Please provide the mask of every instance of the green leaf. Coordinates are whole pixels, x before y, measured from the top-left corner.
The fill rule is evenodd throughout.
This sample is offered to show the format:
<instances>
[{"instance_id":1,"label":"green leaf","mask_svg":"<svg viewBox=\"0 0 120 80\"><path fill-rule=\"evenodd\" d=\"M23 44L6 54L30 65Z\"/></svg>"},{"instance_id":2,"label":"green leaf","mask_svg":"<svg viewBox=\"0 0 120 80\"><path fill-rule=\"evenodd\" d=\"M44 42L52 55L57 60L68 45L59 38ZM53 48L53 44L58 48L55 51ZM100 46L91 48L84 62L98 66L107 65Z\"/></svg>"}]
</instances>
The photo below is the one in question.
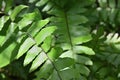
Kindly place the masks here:
<instances>
[{"instance_id":1,"label":"green leaf","mask_svg":"<svg viewBox=\"0 0 120 80\"><path fill-rule=\"evenodd\" d=\"M4 40L1 44L1 45L5 45L3 44L11 38L14 37L15 38L14 34L14 30L18 27L16 25L18 24L11 22L9 26L7 27L9 27L7 31L7 33Z\"/></svg>"},{"instance_id":2,"label":"green leaf","mask_svg":"<svg viewBox=\"0 0 120 80\"><path fill-rule=\"evenodd\" d=\"M41 63L44 63L47 59L46 53L42 52L35 58L35 59L32 64L31 69L30 67L30 72L34 71L36 69L41 65L43 64Z\"/></svg>"},{"instance_id":3,"label":"green leaf","mask_svg":"<svg viewBox=\"0 0 120 80\"><path fill-rule=\"evenodd\" d=\"M100 36L104 35L104 31L103 27L99 27L97 31L97 38L102 37Z\"/></svg>"},{"instance_id":4,"label":"green leaf","mask_svg":"<svg viewBox=\"0 0 120 80\"><path fill-rule=\"evenodd\" d=\"M100 70L98 72L98 76L99 74L100 78L103 78L108 75L106 74L109 74L109 71L110 67L104 67L100 68Z\"/></svg>"},{"instance_id":5,"label":"green leaf","mask_svg":"<svg viewBox=\"0 0 120 80\"><path fill-rule=\"evenodd\" d=\"M54 70L50 77L47 79L52 80L60 80L59 76L58 75L56 70Z\"/></svg>"},{"instance_id":6,"label":"green leaf","mask_svg":"<svg viewBox=\"0 0 120 80\"><path fill-rule=\"evenodd\" d=\"M9 64L11 60L10 61L12 53L12 52L16 46L16 43L13 43L9 45L5 50L0 53L0 68L1 68Z\"/></svg>"},{"instance_id":7,"label":"green leaf","mask_svg":"<svg viewBox=\"0 0 120 80\"><path fill-rule=\"evenodd\" d=\"M117 58L118 54L112 54L108 56L107 59L109 63L113 63L113 61Z\"/></svg>"},{"instance_id":8,"label":"green leaf","mask_svg":"<svg viewBox=\"0 0 120 80\"><path fill-rule=\"evenodd\" d=\"M102 18L100 18L102 21L107 21L108 17L108 13L111 13L107 11L109 10L102 8L101 7L102 10L100 12L100 17ZM102 22L101 24L105 24L106 23Z\"/></svg>"},{"instance_id":9,"label":"green leaf","mask_svg":"<svg viewBox=\"0 0 120 80\"><path fill-rule=\"evenodd\" d=\"M36 41L38 45L46 39L46 37L50 36L56 29L56 27L54 26L50 26L52 27L47 27L43 29L39 32L35 38Z\"/></svg>"},{"instance_id":10,"label":"green leaf","mask_svg":"<svg viewBox=\"0 0 120 80\"><path fill-rule=\"evenodd\" d=\"M18 24L20 30L24 28L30 24L35 21L37 22L37 21L41 20L41 14L40 13L38 9L35 9L34 12L26 14L23 16L22 20L19 21ZM39 25L44 25L41 23L42 24L39 23L35 25L41 24ZM43 21L41 21L41 22L42 22Z\"/></svg>"},{"instance_id":11,"label":"green leaf","mask_svg":"<svg viewBox=\"0 0 120 80\"><path fill-rule=\"evenodd\" d=\"M0 31L1 31L5 23L9 20L9 16L2 16L0 19Z\"/></svg>"},{"instance_id":12,"label":"green leaf","mask_svg":"<svg viewBox=\"0 0 120 80\"><path fill-rule=\"evenodd\" d=\"M36 46L34 46L28 51L26 56L25 57L24 62L24 66L28 64L33 61L34 58L41 52L41 48L39 48L39 47L35 45Z\"/></svg>"},{"instance_id":13,"label":"green leaf","mask_svg":"<svg viewBox=\"0 0 120 80\"><path fill-rule=\"evenodd\" d=\"M84 46L74 46L74 52L79 54L80 53L84 53L88 55L95 55L95 53L91 48Z\"/></svg>"},{"instance_id":14,"label":"green leaf","mask_svg":"<svg viewBox=\"0 0 120 80\"><path fill-rule=\"evenodd\" d=\"M4 41L5 37L6 36L0 36L0 47L1 47Z\"/></svg>"},{"instance_id":15,"label":"green leaf","mask_svg":"<svg viewBox=\"0 0 120 80\"><path fill-rule=\"evenodd\" d=\"M79 79L82 80L87 80L87 78L85 77L86 76L80 75Z\"/></svg>"},{"instance_id":16,"label":"green leaf","mask_svg":"<svg viewBox=\"0 0 120 80\"><path fill-rule=\"evenodd\" d=\"M81 5L76 5L74 6L66 13L70 14L75 14L84 13L87 9L86 8L82 8ZM79 9L79 10L78 11L78 9ZM73 12L74 12L75 13L73 13Z\"/></svg>"},{"instance_id":17,"label":"green leaf","mask_svg":"<svg viewBox=\"0 0 120 80\"><path fill-rule=\"evenodd\" d=\"M52 38L53 40L52 36L50 36L46 37L46 38L41 46L44 50L46 52L48 52L52 45Z\"/></svg>"},{"instance_id":18,"label":"green leaf","mask_svg":"<svg viewBox=\"0 0 120 80\"><path fill-rule=\"evenodd\" d=\"M87 76L89 75L90 71L85 65L79 64L77 66L76 64L77 72L78 70L80 74Z\"/></svg>"},{"instance_id":19,"label":"green leaf","mask_svg":"<svg viewBox=\"0 0 120 80\"><path fill-rule=\"evenodd\" d=\"M45 7L41 10L44 12L50 10L53 6L54 5L50 2L48 2L46 6L45 4Z\"/></svg>"},{"instance_id":20,"label":"green leaf","mask_svg":"<svg viewBox=\"0 0 120 80\"><path fill-rule=\"evenodd\" d=\"M61 56L60 55L61 58L68 57L73 58L73 51L72 50L68 50L68 51L63 52Z\"/></svg>"},{"instance_id":21,"label":"green leaf","mask_svg":"<svg viewBox=\"0 0 120 80\"><path fill-rule=\"evenodd\" d=\"M28 51L30 47L31 48L35 43L35 41L31 38L27 38L20 47L17 57L17 59L21 57L24 53Z\"/></svg>"},{"instance_id":22,"label":"green leaf","mask_svg":"<svg viewBox=\"0 0 120 80\"><path fill-rule=\"evenodd\" d=\"M109 77L105 78L105 80L116 80L116 78L111 76L107 76Z\"/></svg>"},{"instance_id":23,"label":"green leaf","mask_svg":"<svg viewBox=\"0 0 120 80\"><path fill-rule=\"evenodd\" d=\"M18 14L19 14L22 9L23 11L23 9L28 7L29 6L21 5L19 6L17 6L13 11L10 17L12 21L14 21L17 15Z\"/></svg>"},{"instance_id":24,"label":"green leaf","mask_svg":"<svg viewBox=\"0 0 120 80\"><path fill-rule=\"evenodd\" d=\"M60 76L58 76L58 73L54 70L52 74L49 79L49 80L70 80L74 79L79 80L79 73L77 73L77 71L75 69L71 68L67 68L67 69L60 71L59 72ZM60 78L61 76L61 79Z\"/></svg>"},{"instance_id":25,"label":"green leaf","mask_svg":"<svg viewBox=\"0 0 120 80\"><path fill-rule=\"evenodd\" d=\"M37 0L29 0L29 3L33 3Z\"/></svg>"},{"instance_id":26,"label":"green leaf","mask_svg":"<svg viewBox=\"0 0 120 80\"><path fill-rule=\"evenodd\" d=\"M117 67L120 65L119 61L120 63L120 55L117 55L117 56L114 60L113 64Z\"/></svg>"},{"instance_id":27,"label":"green leaf","mask_svg":"<svg viewBox=\"0 0 120 80\"><path fill-rule=\"evenodd\" d=\"M36 5L37 6L42 6L48 2L48 0L41 0L37 2Z\"/></svg>"},{"instance_id":28,"label":"green leaf","mask_svg":"<svg viewBox=\"0 0 120 80\"><path fill-rule=\"evenodd\" d=\"M84 56L78 55L77 55L75 59L77 63L88 65L93 65L93 63L90 59L90 58Z\"/></svg>"},{"instance_id":29,"label":"green leaf","mask_svg":"<svg viewBox=\"0 0 120 80\"><path fill-rule=\"evenodd\" d=\"M111 8L115 8L116 6L116 1L114 0L109 0L109 5Z\"/></svg>"},{"instance_id":30,"label":"green leaf","mask_svg":"<svg viewBox=\"0 0 120 80\"><path fill-rule=\"evenodd\" d=\"M0 10L2 7L2 2L4 1L0 0Z\"/></svg>"},{"instance_id":31,"label":"green leaf","mask_svg":"<svg viewBox=\"0 0 120 80\"><path fill-rule=\"evenodd\" d=\"M85 35L87 36L83 36L77 37L72 39L74 45L75 44L81 44L89 41L93 39L92 38L91 35Z\"/></svg>"},{"instance_id":32,"label":"green leaf","mask_svg":"<svg viewBox=\"0 0 120 80\"><path fill-rule=\"evenodd\" d=\"M51 75L54 69L53 66L49 60L48 59L42 67L41 67L39 71L34 74L38 77L33 80L39 80L43 78L44 79L48 79L50 75L50 73ZM49 67L48 68L48 66L49 66Z\"/></svg>"},{"instance_id":33,"label":"green leaf","mask_svg":"<svg viewBox=\"0 0 120 80\"><path fill-rule=\"evenodd\" d=\"M56 60L58 61L55 61L55 65L58 70L63 70L63 69L68 67L73 66L74 62L74 59L66 57L67 58L60 58Z\"/></svg>"},{"instance_id":34,"label":"green leaf","mask_svg":"<svg viewBox=\"0 0 120 80\"><path fill-rule=\"evenodd\" d=\"M46 55L48 55L50 59L54 60L58 58L62 53L63 52L62 48L58 47L54 47L56 48L52 48L51 51Z\"/></svg>"},{"instance_id":35,"label":"green leaf","mask_svg":"<svg viewBox=\"0 0 120 80\"><path fill-rule=\"evenodd\" d=\"M37 8L35 8L34 13L35 11L36 15L35 21L41 20L42 18L42 16L40 10Z\"/></svg>"},{"instance_id":36,"label":"green leaf","mask_svg":"<svg viewBox=\"0 0 120 80\"><path fill-rule=\"evenodd\" d=\"M80 24L85 23L88 21L87 17L79 15L68 15L68 19L69 25L76 25Z\"/></svg>"},{"instance_id":37,"label":"green leaf","mask_svg":"<svg viewBox=\"0 0 120 80\"><path fill-rule=\"evenodd\" d=\"M113 43L119 43L120 42L120 38L118 33L109 33L107 36L107 40L105 42L109 44L111 43L115 44Z\"/></svg>"},{"instance_id":38,"label":"green leaf","mask_svg":"<svg viewBox=\"0 0 120 80\"><path fill-rule=\"evenodd\" d=\"M78 80L79 78L79 73L75 70L77 69L70 68L60 71L60 75L62 76L62 80L69 80L74 79Z\"/></svg>"},{"instance_id":39,"label":"green leaf","mask_svg":"<svg viewBox=\"0 0 120 80\"><path fill-rule=\"evenodd\" d=\"M100 7L107 7L107 0L98 0L100 5Z\"/></svg>"},{"instance_id":40,"label":"green leaf","mask_svg":"<svg viewBox=\"0 0 120 80\"><path fill-rule=\"evenodd\" d=\"M6 3L5 10L6 14L9 10L10 12L10 8L11 9L13 4L13 0L5 0L5 5Z\"/></svg>"},{"instance_id":41,"label":"green leaf","mask_svg":"<svg viewBox=\"0 0 120 80\"><path fill-rule=\"evenodd\" d=\"M23 19L18 22L19 29L21 30L28 25L31 24L36 17L36 13L34 11L33 13L29 13L25 15L24 15Z\"/></svg>"},{"instance_id":42,"label":"green leaf","mask_svg":"<svg viewBox=\"0 0 120 80\"><path fill-rule=\"evenodd\" d=\"M40 20L33 23L27 31L30 35L34 37L39 31L41 29L50 21L47 19L44 20Z\"/></svg>"}]
</instances>

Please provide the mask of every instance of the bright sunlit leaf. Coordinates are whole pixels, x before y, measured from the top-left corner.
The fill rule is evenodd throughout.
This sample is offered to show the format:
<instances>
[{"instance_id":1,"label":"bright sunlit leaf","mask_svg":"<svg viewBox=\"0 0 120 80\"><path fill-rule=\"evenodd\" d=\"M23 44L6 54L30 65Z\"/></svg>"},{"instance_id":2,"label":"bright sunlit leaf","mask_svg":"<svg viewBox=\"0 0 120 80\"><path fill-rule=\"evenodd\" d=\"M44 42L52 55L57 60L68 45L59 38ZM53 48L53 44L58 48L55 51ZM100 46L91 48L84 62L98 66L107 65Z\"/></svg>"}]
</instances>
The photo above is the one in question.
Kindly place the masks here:
<instances>
[{"instance_id":1,"label":"bright sunlit leaf","mask_svg":"<svg viewBox=\"0 0 120 80\"><path fill-rule=\"evenodd\" d=\"M16 17L20 12L22 10L25 8L29 7L25 5L19 5L21 6L17 6L13 11L10 17L12 21L14 21Z\"/></svg>"},{"instance_id":2,"label":"bright sunlit leaf","mask_svg":"<svg viewBox=\"0 0 120 80\"><path fill-rule=\"evenodd\" d=\"M35 41L31 38L27 38L20 47L19 51L18 52L17 58L20 58L23 54L29 50L29 48L31 48L35 43Z\"/></svg>"}]
</instances>

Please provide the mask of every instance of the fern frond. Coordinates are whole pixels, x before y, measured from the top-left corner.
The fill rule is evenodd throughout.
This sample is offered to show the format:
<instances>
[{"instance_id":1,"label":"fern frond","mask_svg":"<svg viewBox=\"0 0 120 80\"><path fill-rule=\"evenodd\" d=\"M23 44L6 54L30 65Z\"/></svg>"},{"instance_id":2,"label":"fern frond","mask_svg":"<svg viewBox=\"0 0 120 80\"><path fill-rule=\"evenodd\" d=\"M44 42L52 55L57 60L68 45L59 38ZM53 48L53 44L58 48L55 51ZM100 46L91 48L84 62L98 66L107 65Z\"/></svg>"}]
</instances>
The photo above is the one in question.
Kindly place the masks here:
<instances>
[{"instance_id":1,"label":"fern frond","mask_svg":"<svg viewBox=\"0 0 120 80\"><path fill-rule=\"evenodd\" d=\"M111 33L107 35L107 41L106 39L105 43L110 44L119 44L120 42L120 38L118 33Z\"/></svg>"},{"instance_id":2,"label":"fern frond","mask_svg":"<svg viewBox=\"0 0 120 80\"><path fill-rule=\"evenodd\" d=\"M56 30L54 35L56 36L56 45L62 47L63 51L64 51L58 59L58 60L55 61L58 61L60 57L61 58L69 58L73 60L75 60L74 64L71 64L71 66L66 66L66 68L61 68L64 70L60 70L58 68L60 68L56 65L58 67L55 67L59 70L54 71L53 70L52 77L50 73L49 77L50 75L49 79L52 80L59 80L59 79L58 76L60 76L55 74L58 73L59 73L62 78L61 80L68 80L73 78L74 79L79 79L81 75L76 76L74 75L70 77L65 77L68 76L65 74L68 72L69 72L71 76L73 74L70 72L74 72L74 74L84 74L84 73L76 71L77 70L77 64L75 63L78 58L78 54L82 54L93 55L95 54L93 50L92 49L85 46L81 46L80 44L90 41L92 39L91 35L89 35L90 30L83 26L85 25L82 25L88 22L88 21L87 17L83 16L85 15L79 14L85 11L83 7L83 6L80 5L76 3L77 4L73 4L74 6L75 7L66 6L69 4L66 4L68 0L63 1L47 0L45 2L42 0L38 3L44 5L43 11L47 12L50 15L54 15L48 18L50 21L50 26L53 25L57 26L57 30ZM85 67L83 63L82 65L81 62L78 66L80 66L85 69L87 68ZM77 10L76 11L76 7L79 7L79 10ZM92 62L89 60L88 64L90 64ZM40 77L46 79L46 77L44 76ZM42 70L41 70L37 73L41 73ZM66 64L71 62L67 61ZM85 2L83 1L84 3L82 4L85 4ZM84 10L82 11L78 11L80 10ZM72 2L72 1L73 0L69 1ZM88 75L87 73L86 77ZM81 57L80 60L82 59ZM79 59L78 62L79 64ZM64 62L63 64L65 65ZM88 72L89 74L89 69ZM54 76L56 75L57 77ZM61 64L60 66L62 66ZM67 76L63 76L65 75ZM86 31L83 31L84 30ZM76 46L77 45L79 46Z\"/></svg>"}]
</instances>

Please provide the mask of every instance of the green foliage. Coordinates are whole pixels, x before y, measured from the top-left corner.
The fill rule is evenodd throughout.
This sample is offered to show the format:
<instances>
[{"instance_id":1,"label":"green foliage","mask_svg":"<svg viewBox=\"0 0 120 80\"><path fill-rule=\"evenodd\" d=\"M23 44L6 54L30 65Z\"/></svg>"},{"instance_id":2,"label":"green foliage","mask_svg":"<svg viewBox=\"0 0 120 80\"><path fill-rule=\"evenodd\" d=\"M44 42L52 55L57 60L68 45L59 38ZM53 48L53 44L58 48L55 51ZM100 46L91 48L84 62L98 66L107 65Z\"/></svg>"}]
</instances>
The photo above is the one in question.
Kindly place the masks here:
<instances>
[{"instance_id":1,"label":"green foliage","mask_svg":"<svg viewBox=\"0 0 120 80\"><path fill-rule=\"evenodd\" d=\"M120 20L119 19L120 14L119 5L120 1L116 0L58 0L15 0L17 1L9 0L0 0L0 7L1 8L0 15L0 71L0 80L58 80L118 80L120 77L120 54L119 56L120 48L119 25Z\"/></svg>"}]
</instances>

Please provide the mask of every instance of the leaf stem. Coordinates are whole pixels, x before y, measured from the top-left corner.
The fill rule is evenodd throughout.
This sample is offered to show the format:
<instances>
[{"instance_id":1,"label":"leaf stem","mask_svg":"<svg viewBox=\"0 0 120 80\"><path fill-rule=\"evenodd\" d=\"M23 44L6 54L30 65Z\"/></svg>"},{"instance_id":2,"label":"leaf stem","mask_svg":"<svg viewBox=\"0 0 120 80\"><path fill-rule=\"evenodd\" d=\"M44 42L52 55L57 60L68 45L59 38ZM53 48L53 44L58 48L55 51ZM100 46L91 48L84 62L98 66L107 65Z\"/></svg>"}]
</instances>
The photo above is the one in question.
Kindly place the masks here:
<instances>
[{"instance_id":1,"label":"leaf stem","mask_svg":"<svg viewBox=\"0 0 120 80\"><path fill-rule=\"evenodd\" d=\"M59 71L55 65L52 59L51 60L47 54L49 52L45 52L43 48L41 46L42 51L44 52L48 59L51 63L56 71L60 80L62 80L62 76L61 78Z\"/></svg>"},{"instance_id":2,"label":"leaf stem","mask_svg":"<svg viewBox=\"0 0 120 80\"><path fill-rule=\"evenodd\" d=\"M67 33L69 38L70 46L71 44L72 56L73 60L75 57L75 55L73 51L73 46L71 36L69 27L68 18L66 12L64 12L66 25ZM73 65L73 68L75 68L75 65Z\"/></svg>"},{"instance_id":3,"label":"leaf stem","mask_svg":"<svg viewBox=\"0 0 120 80\"><path fill-rule=\"evenodd\" d=\"M50 61L57 73L60 80L62 80L62 76L61 78L59 71L55 65L52 59L50 59L48 55L46 54L50 51L46 52L44 50L40 45L40 47L44 53L47 57L49 61ZM37 43L34 39L30 34L26 32L26 35L32 39Z\"/></svg>"},{"instance_id":4,"label":"leaf stem","mask_svg":"<svg viewBox=\"0 0 120 80\"><path fill-rule=\"evenodd\" d=\"M64 12L66 24L67 32L68 36L70 41L71 49L73 49L73 46L71 37L69 27L67 14Z\"/></svg>"}]
</instances>

